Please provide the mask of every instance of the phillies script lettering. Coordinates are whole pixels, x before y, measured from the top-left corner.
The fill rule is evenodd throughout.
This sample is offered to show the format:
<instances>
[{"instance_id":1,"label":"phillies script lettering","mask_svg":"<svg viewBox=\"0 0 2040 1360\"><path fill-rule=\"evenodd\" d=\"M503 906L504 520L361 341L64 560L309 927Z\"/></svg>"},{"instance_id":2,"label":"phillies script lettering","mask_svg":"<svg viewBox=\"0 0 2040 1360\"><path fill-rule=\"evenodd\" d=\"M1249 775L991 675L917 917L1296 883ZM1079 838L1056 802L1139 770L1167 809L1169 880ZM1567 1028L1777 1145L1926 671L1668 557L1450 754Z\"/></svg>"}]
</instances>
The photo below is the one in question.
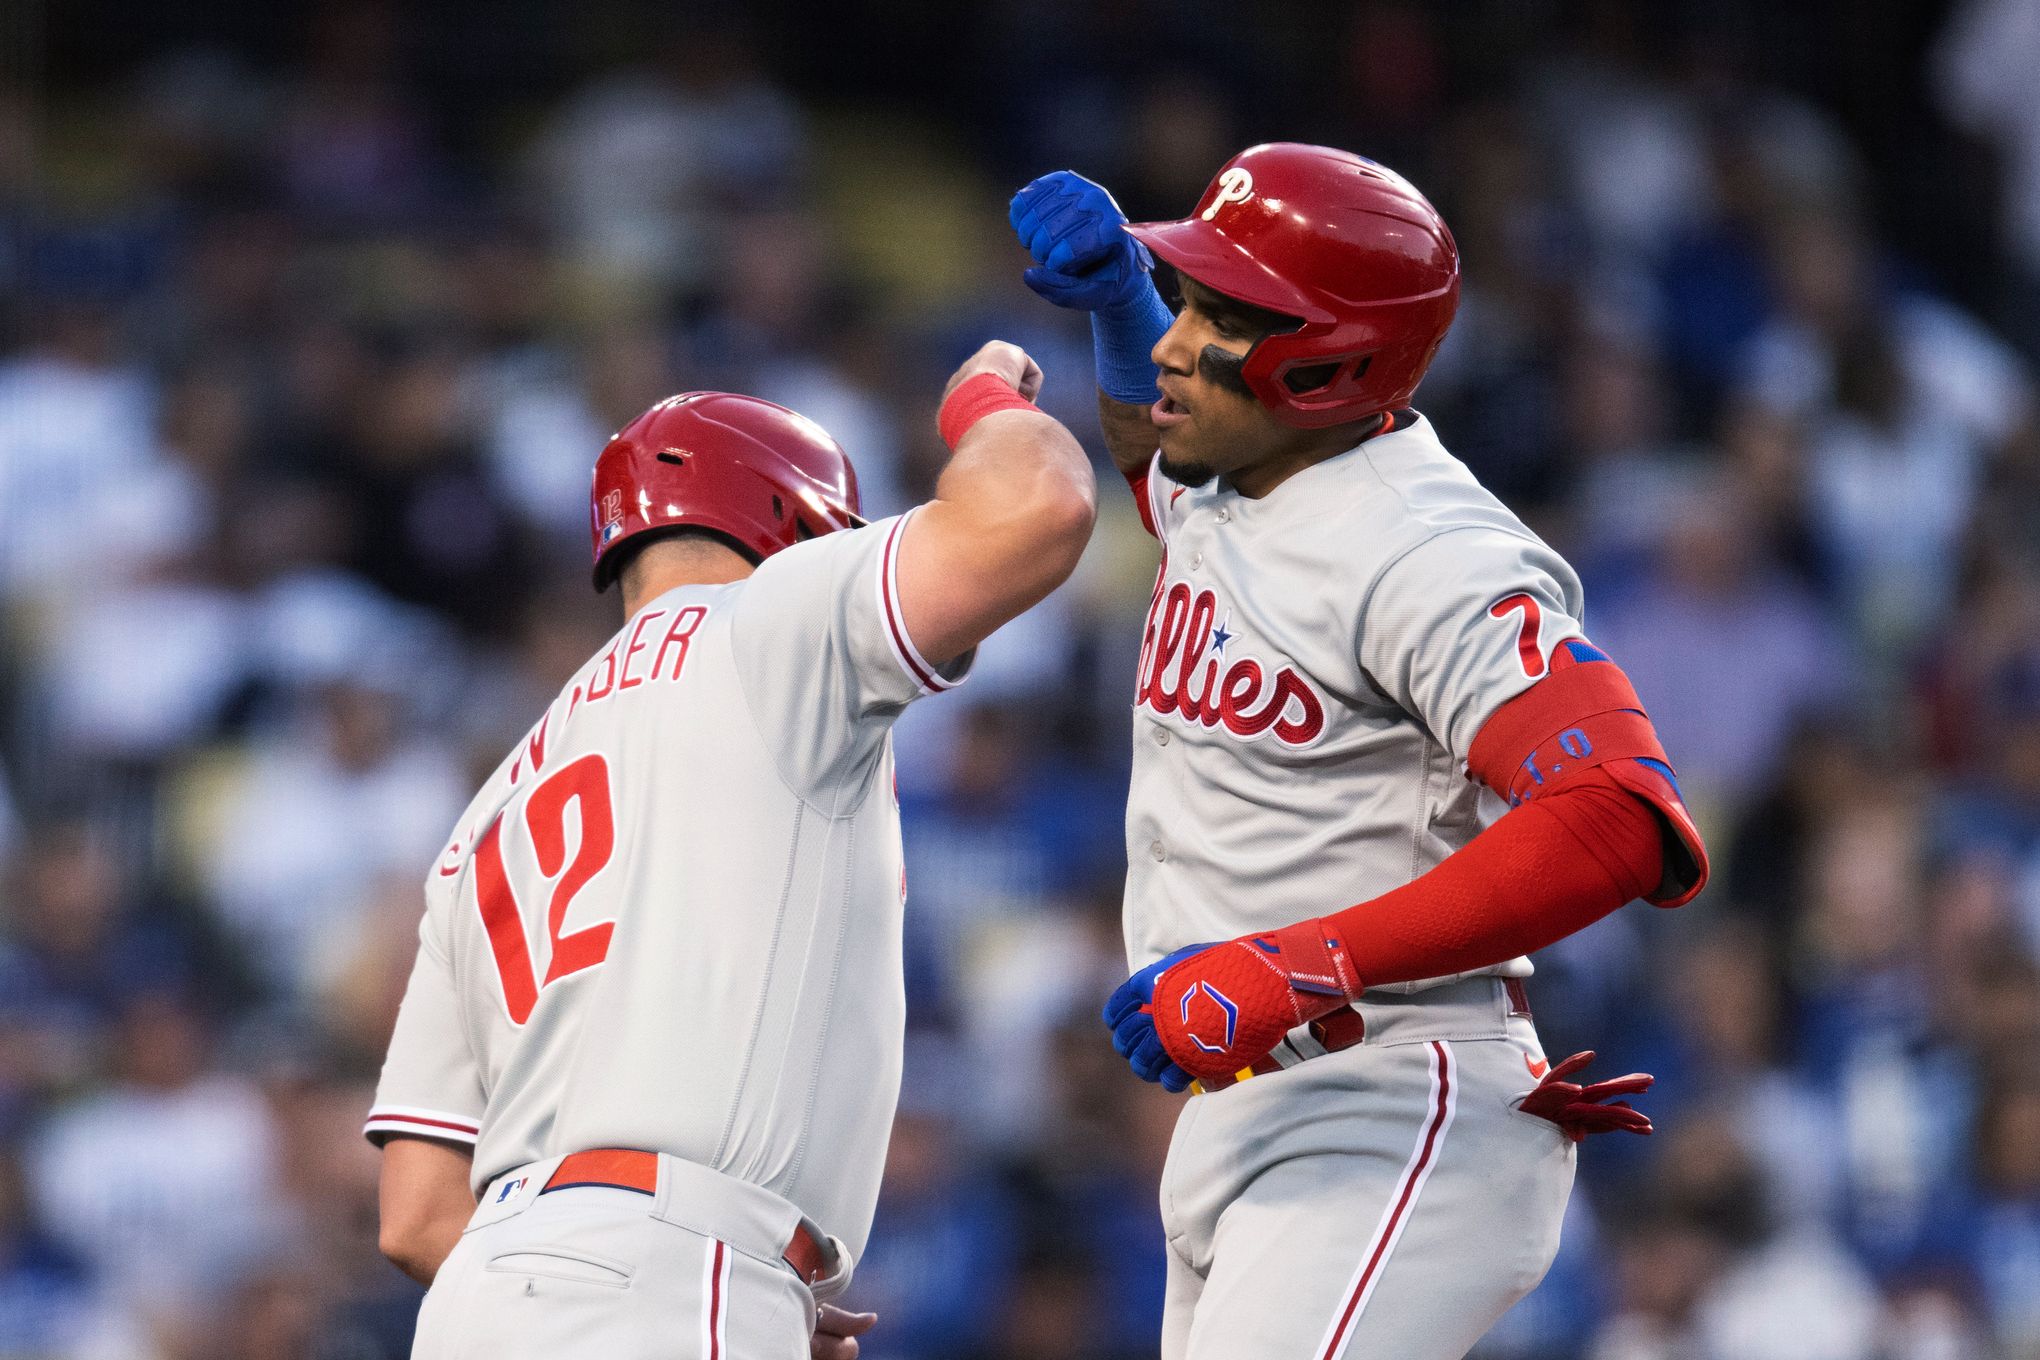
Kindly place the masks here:
<instances>
[{"instance_id":1,"label":"phillies script lettering","mask_svg":"<svg viewBox=\"0 0 2040 1360\"><path fill-rule=\"evenodd\" d=\"M1296 670L1286 665L1273 670L1251 657L1226 658L1223 650L1232 637L1219 625L1217 600L1209 589L1192 592L1187 583L1179 582L1156 591L1148 616L1138 676L1136 703L1162 715L1180 714L1184 720L1212 729L1221 725L1237 738L1254 741L1269 733L1288 747L1305 747L1322 735L1325 727L1325 704Z\"/></svg>"}]
</instances>

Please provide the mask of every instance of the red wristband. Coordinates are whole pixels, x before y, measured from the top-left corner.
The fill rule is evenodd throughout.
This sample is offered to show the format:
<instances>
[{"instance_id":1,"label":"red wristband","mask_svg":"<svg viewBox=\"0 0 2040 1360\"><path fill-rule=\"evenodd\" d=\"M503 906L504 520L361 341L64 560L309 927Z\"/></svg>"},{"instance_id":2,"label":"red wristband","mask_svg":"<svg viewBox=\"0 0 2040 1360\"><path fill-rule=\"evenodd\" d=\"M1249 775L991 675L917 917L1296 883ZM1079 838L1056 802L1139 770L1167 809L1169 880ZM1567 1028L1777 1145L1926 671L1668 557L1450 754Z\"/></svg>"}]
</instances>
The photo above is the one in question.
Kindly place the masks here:
<instances>
[{"instance_id":1,"label":"red wristband","mask_svg":"<svg viewBox=\"0 0 2040 1360\"><path fill-rule=\"evenodd\" d=\"M1011 385L994 373L981 373L963 381L945 400L938 416L938 427L945 444L953 451L964 436L978 421L997 411L1011 409L1039 410L1035 405L1019 395Z\"/></svg>"}]
</instances>

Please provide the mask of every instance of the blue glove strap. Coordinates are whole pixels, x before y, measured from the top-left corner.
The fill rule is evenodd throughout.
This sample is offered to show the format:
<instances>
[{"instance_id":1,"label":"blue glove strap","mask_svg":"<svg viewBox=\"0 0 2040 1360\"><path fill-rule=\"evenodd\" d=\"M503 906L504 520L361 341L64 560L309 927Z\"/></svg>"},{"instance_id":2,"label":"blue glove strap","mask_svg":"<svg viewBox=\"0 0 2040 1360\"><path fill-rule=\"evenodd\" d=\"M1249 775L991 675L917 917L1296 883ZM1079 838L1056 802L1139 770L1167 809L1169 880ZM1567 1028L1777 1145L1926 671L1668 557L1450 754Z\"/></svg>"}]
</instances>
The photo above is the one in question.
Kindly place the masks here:
<instances>
[{"instance_id":1,"label":"blue glove strap","mask_svg":"<svg viewBox=\"0 0 2040 1360\"><path fill-rule=\"evenodd\" d=\"M1113 400L1132 405L1150 406L1160 395L1156 382L1157 369L1150 357L1154 345L1175 319L1151 280L1143 277L1141 290L1128 300L1091 313L1098 386Z\"/></svg>"}]
</instances>

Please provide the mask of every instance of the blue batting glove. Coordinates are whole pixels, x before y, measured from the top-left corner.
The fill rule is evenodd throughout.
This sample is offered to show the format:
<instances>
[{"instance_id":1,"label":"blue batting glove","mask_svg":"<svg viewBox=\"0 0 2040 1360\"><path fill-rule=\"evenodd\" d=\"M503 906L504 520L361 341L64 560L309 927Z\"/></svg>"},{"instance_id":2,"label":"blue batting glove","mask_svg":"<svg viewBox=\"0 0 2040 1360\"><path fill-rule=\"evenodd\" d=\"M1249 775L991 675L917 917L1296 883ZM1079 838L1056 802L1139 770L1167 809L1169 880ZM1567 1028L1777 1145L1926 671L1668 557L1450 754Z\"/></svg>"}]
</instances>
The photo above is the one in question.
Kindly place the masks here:
<instances>
[{"instance_id":1,"label":"blue batting glove","mask_svg":"<svg viewBox=\"0 0 2040 1360\"><path fill-rule=\"evenodd\" d=\"M1048 301L1066 308L1093 312L1115 308L1144 296L1153 259L1147 250L1124 231L1127 219L1107 189L1067 169L1040 177L1016 192L1009 207L1009 221L1037 264L1022 276L1029 287Z\"/></svg>"},{"instance_id":2,"label":"blue batting glove","mask_svg":"<svg viewBox=\"0 0 2040 1360\"><path fill-rule=\"evenodd\" d=\"M1124 230L1127 219L1107 190L1072 171L1057 171L1032 181L1012 198L1008 218L1037 264L1022 274L1030 289L1057 306L1090 312L1098 383L1107 396L1125 404L1149 405L1159 397L1151 351L1174 318L1151 280L1152 255Z\"/></svg>"},{"instance_id":3,"label":"blue batting glove","mask_svg":"<svg viewBox=\"0 0 2040 1360\"><path fill-rule=\"evenodd\" d=\"M1191 1084L1192 1076L1169 1058L1152 1022L1151 1003L1156 982L1162 973L1184 959L1214 947L1213 942L1187 946L1135 972L1112 993L1102 1010L1103 1023L1112 1031L1114 1047L1143 1081L1158 1082L1170 1093L1180 1093Z\"/></svg>"}]
</instances>

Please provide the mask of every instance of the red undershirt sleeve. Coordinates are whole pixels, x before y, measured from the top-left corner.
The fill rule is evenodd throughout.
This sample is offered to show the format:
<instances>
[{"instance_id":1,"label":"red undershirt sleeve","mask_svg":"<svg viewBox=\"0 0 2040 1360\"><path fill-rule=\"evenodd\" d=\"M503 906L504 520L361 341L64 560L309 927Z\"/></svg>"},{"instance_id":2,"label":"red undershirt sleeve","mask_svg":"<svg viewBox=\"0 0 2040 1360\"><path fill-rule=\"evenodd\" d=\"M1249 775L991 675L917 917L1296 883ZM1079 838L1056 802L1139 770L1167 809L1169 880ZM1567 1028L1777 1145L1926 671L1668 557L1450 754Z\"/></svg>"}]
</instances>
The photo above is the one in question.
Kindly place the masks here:
<instances>
[{"instance_id":1,"label":"red undershirt sleeve","mask_svg":"<svg viewBox=\"0 0 2040 1360\"><path fill-rule=\"evenodd\" d=\"M1643 800L1626 791L1602 768L1569 779L1564 787L1510 810L1479 836L1411 883L1327 917L1347 946L1358 979L1365 987L1444 976L1488 967L1547 946L1582 929L1651 890L1661 879L1664 839L1658 815Z\"/></svg>"},{"instance_id":2,"label":"red undershirt sleeve","mask_svg":"<svg viewBox=\"0 0 2040 1360\"><path fill-rule=\"evenodd\" d=\"M1154 516L1149 483L1152 463L1142 465L1138 471L1129 471L1122 468L1122 474L1128 483L1143 526L1150 535L1159 539L1160 535Z\"/></svg>"}]
</instances>

